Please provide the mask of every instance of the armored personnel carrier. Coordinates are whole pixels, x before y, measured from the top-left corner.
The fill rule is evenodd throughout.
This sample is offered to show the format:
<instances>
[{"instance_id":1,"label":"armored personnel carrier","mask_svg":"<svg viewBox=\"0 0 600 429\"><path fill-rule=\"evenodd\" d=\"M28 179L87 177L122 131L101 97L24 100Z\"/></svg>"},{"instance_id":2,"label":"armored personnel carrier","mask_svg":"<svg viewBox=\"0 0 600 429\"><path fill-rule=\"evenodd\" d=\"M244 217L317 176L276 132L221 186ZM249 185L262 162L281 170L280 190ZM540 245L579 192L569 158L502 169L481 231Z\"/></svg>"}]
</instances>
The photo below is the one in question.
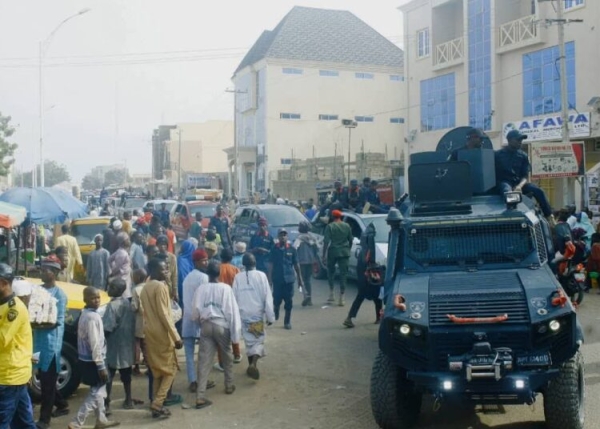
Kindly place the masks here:
<instances>
[{"instance_id":1,"label":"armored personnel carrier","mask_svg":"<svg viewBox=\"0 0 600 429\"><path fill-rule=\"evenodd\" d=\"M500 195L495 193L494 153L488 140L481 149L458 150L454 157L459 161L449 161L449 145L441 141L437 152L413 155L409 170L410 200L404 203L400 210L392 209L386 219L391 227L385 286L385 311L379 334L379 352L372 367L371 386L372 413L379 426L386 429L410 428L417 423L424 395L433 395L436 405L450 397L458 397L476 404L533 404L539 394L543 395L545 419L550 429L584 429L584 362L580 349L583 339L574 308L549 267L549 255L553 255L550 228L532 200L516 192Z\"/></svg>"}]
</instances>

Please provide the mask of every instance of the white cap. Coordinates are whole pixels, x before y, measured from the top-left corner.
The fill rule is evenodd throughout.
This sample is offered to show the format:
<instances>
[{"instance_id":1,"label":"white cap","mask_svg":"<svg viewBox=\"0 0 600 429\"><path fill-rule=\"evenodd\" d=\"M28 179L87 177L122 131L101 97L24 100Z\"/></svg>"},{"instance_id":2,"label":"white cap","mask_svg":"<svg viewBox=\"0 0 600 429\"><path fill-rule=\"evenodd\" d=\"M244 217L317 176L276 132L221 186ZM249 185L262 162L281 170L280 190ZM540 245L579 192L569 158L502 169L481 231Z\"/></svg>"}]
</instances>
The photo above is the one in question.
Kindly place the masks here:
<instances>
[{"instance_id":1,"label":"white cap","mask_svg":"<svg viewBox=\"0 0 600 429\"><path fill-rule=\"evenodd\" d=\"M122 229L122 222L119 220L117 220L113 222L113 228L114 230L118 230Z\"/></svg>"}]
</instances>

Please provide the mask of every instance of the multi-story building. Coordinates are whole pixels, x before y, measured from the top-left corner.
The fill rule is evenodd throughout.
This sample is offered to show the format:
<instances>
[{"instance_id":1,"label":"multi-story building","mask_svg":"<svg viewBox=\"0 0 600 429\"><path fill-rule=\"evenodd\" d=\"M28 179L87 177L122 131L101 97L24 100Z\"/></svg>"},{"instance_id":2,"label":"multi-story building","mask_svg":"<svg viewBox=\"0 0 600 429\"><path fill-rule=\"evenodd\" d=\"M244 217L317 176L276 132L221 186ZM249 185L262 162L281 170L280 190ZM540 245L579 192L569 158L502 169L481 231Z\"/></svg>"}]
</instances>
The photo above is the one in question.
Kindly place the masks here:
<instances>
[{"instance_id":1,"label":"multi-story building","mask_svg":"<svg viewBox=\"0 0 600 429\"><path fill-rule=\"evenodd\" d=\"M400 154L404 123L402 107L404 100L403 53L399 48L350 12L302 7L294 7L272 31L264 31L236 69L232 78L235 85L235 145L227 150L230 169L235 172L238 195L245 196L271 187L282 165L289 165L291 159L344 156L345 163L353 159L363 146L367 152ZM357 128L348 128L341 123L344 118L350 120Z\"/></svg>"},{"instance_id":2,"label":"multi-story building","mask_svg":"<svg viewBox=\"0 0 600 429\"><path fill-rule=\"evenodd\" d=\"M534 148L538 142L561 142L561 94L557 18L558 1L530 0L411 0L400 6L404 22L405 76L407 84L405 103L408 108L405 113L407 153L434 150L439 139L452 128L462 126L482 128L491 138L496 149L500 148L508 129L516 128L529 135L527 148L532 164L538 162ZM586 171L600 162L600 97L600 81L597 77L597 70L600 65L599 44L600 1L591 0L562 0L564 7L564 19L583 19L582 23L565 24L566 79L572 141L584 142ZM576 200L575 180L571 178L568 182L546 179L539 180L556 206Z\"/></svg>"},{"instance_id":3,"label":"multi-story building","mask_svg":"<svg viewBox=\"0 0 600 429\"><path fill-rule=\"evenodd\" d=\"M227 172L227 157L224 150L232 145L234 132L233 121L214 120L201 123L184 123L178 124L171 128L163 143L164 157L162 174L161 178L170 182L175 190L179 185L179 176L180 169L179 165L181 161L181 186L186 187L187 177L194 174L222 172ZM179 155L181 147L181 158Z\"/></svg>"},{"instance_id":4,"label":"multi-story building","mask_svg":"<svg viewBox=\"0 0 600 429\"><path fill-rule=\"evenodd\" d=\"M114 164L112 165L105 165L93 167L91 171L91 176L100 180L104 183L106 173L110 171L128 171L126 164Z\"/></svg>"}]
</instances>

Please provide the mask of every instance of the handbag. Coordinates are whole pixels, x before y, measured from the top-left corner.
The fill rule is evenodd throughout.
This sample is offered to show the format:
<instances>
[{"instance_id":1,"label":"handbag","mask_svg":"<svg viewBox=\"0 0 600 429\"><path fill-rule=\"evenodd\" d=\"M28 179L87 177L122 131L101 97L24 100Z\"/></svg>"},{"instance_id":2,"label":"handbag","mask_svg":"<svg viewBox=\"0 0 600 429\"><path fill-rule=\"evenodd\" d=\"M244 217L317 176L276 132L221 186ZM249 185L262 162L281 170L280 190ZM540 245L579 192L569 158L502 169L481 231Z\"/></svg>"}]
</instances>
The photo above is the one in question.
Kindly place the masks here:
<instances>
[{"instance_id":1,"label":"handbag","mask_svg":"<svg viewBox=\"0 0 600 429\"><path fill-rule=\"evenodd\" d=\"M176 323L182 319L183 313L182 309L176 301L172 300L171 303L172 317L173 323Z\"/></svg>"}]
</instances>

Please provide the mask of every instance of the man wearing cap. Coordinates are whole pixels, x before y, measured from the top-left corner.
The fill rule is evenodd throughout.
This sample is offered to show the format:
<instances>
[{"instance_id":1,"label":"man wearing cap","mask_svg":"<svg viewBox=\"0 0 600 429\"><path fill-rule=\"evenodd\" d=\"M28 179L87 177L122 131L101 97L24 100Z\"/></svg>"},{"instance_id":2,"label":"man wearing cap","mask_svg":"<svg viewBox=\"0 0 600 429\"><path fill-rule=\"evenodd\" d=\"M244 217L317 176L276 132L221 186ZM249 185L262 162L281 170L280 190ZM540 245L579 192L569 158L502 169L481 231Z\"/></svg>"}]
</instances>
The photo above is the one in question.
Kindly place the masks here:
<instances>
[{"instance_id":1,"label":"man wearing cap","mask_svg":"<svg viewBox=\"0 0 600 429\"><path fill-rule=\"evenodd\" d=\"M273 286L273 299L275 318L278 321L281 303L284 302L285 317L284 318L284 329L291 329L291 313L293 305L294 285L297 278L299 287L304 286L297 255L297 250L288 241L288 231L281 227L278 231L278 241L274 246L270 256L270 273L268 277L271 281Z\"/></svg>"},{"instance_id":2,"label":"man wearing cap","mask_svg":"<svg viewBox=\"0 0 600 429\"><path fill-rule=\"evenodd\" d=\"M508 145L495 152L495 164L497 188L498 192L502 195L513 190L527 194L531 193L538 203L544 215L553 227L555 223L552 213L552 209L543 190L536 185L527 181L530 169L530 164L527 155L521 149L523 140L527 139L527 135L522 134L517 130L511 130L507 134Z\"/></svg>"},{"instance_id":3,"label":"man wearing cap","mask_svg":"<svg viewBox=\"0 0 600 429\"><path fill-rule=\"evenodd\" d=\"M5 264L0 264L0 428L35 429L32 404L27 388L31 377L32 347L32 335L27 307L21 300L16 298L11 286L13 278L13 271L11 267Z\"/></svg>"},{"instance_id":4,"label":"man wearing cap","mask_svg":"<svg viewBox=\"0 0 600 429\"><path fill-rule=\"evenodd\" d=\"M256 261L256 268L266 274L269 272L268 264L269 260L269 256L274 246L274 238L269 234L267 218L261 217L258 220L258 226L259 228L255 235L250 239L249 251L254 254Z\"/></svg>"},{"instance_id":5,"label":"man wearing cap","mask_svg":"<svg viewBox=\"0 0 600 429\"><path fill-rule=\"evenodd\" d=\"M37 424L38 428L45 429L49 427L52 416L68 414L68 403L62 397L56 387L57 380L60 369L60 363L64 332L64 327L67 299L66 293L56 286L56 277L61 269L60 261L54 254L42 261L41 272L42 285L51 296L57 300L57 324L51 328L33 329L33 353L40 353L39 361L35 366L38 370L41 387L41 403L39 420ZM52 413L54 404L57 410Z\"/></svg>"},{"instance_id":6,"label":"man wearing cap","mask_svg":"<svg viewBox=\"0 0 600 429\"><path fill-rule=\"evenodd\" d=\"M80 265L84 264L83 263L81 253L77 241L74 236L69 235L69 226L64 223L61 227L62 235L56 238L54 242L55 247L63 246L67 249L69 260L67 268L67 272L70 278L72 279L74 275L74 270L76 262Z\"/></svg>"},{"instance_id":7,"label":"man wearing cap","mask_svg":"<svg viewBox=\"0 0 600 429\"><path fill-rule=\"evenodd\" d=\"M200 324L192 318L193 310L192 304L195 292L200 286L208 283L209 279L206 273L209 259L205 249L198 249L193 252L192 257L194 268L184 279L182 287L183 302L186 303L183 310L182 329L182 336L185 350L187 375L190 392L195 393L197 389L197 372L194 363L194 350L196 341L200 336Z\"/></svg>"},{"instance_id":8,"label":"man wearing cap","mask_svg":"<svg viewBox=\"0 0 600 429\"><path fill-rule=\"evenodd\" d=\"M165 202L161 203L161 208L154 213L153 216L158 218L160 221L161 225L165 228L167 228L170 223L170 213L168 209L167 211L166 204Z\"/></svg>"},{"instance_id":9,"label":"man wearing cap","mask_svg":"<svg viewBox=\"0 0 600 429\"><path fill-rule=\"evenodd\" d=\"M378 183L376 180L372 180L370 184L370 188L367 192L366 201L369 205L369 211L374 214L387 213L390 209L386 206L382 206L380 198L379 193L377 189Z\"/></svg>"},{"instance_id":10,"label":"man wearing cap","mask_svg":"<svg viewBox=\"0 0 600 429\"><path fill-rule=\"evenodd\" d=\"M201 224L202 220L202 214L199 210L195 215L195 220L192 224L189 230L189 237L191 238L195 238L199 243L202 239L202 237L203 229Z\"/></svg>"},{"instance_id":11,"label":"man wearing cap","mask_svg":"<svg viewBox=\"0 0 600 429\"><path fill-rule=\"evenodd\" d=\"M334 293L334 280L337 266L339 271L340 283L340 293L338 305L343 307L345 304L344 297L347 281L348 265L353 238L351 229L349 225L342 221L342 212L335 209L332 213L333 221L326 226L324 233L323 260L326 263L328 272L328 280L330 291L328 302L332 303L335 302Z\"/></svg>"},{"instance_id":12,"label":"man wearing cap","mask_svg":"<svg viewBox=\"0 0 600 429\"><path fill-rule=\"evenodd\" d=\"M471 128L467 133L466 137L467 141L466 145L453 150L448 159L448 160L453 161L458 161L458 152L464 150L481 149L483 144L483 139L488 136L479 128Z\"/></svg>"},{"instance_id":13,"label":"man wearing cap","mask_svg":"<svg viewBox=\"0 0 600 429\"><path fill-rule=\"evenodd\" d=\"M243 256L246 252L246 243L242 242L236 242L234 245L234 256L231 263L235 266L241 271L243 271L243 264L242 260Z\"/></svg>"},{"instance_id":14,"label":"man wearing cap","mask_svg":"<svg viewBox=\"0 0 600 429\"><path fill-rule=\"evenodd\" d=\"M109 278L109 282L113 279L118 278L122 279L126 285L126 289L122 296L124 298L131 298L131 260L129 255L130 239L126 233L120 232L116 237L118 247L117 251L110 255L108 262L110 270Z\"/></svg>"},{"instance_id":15,"label":"man wearing cap","mask_svg":"<svg viewBox=\"0 0 600 429\"><path fill-rule=\"evenodd\" d=\"M366 204L368 191L369 191L370 187L371 180L370 177L364 177L359 192L359 203L360 207L362 207Z\"/></svg>"}]
</instances>

